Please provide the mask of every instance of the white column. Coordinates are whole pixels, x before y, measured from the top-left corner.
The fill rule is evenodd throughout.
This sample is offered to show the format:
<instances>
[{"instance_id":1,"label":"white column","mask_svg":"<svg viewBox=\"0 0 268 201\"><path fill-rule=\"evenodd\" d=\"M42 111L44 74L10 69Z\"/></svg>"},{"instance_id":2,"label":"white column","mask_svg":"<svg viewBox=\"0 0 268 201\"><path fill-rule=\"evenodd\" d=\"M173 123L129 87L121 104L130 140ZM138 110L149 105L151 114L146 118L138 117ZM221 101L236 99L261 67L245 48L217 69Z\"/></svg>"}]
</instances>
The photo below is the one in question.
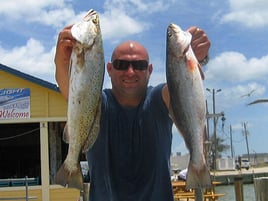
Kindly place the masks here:
<instances>
[{"instance_id":1,"label":"white column","mask_svg":"<svg viewBox=\"0 0 268 201\"><path fill-rule=\"evenodd\" d=\"M41 172L42 190L42 201L50 201L49 190L50 189L49 182L49 155L48 136L48 123L46 122L40 122L40 145L41 153L40 151L41 157Z\"/></svg>"}]
</instances>

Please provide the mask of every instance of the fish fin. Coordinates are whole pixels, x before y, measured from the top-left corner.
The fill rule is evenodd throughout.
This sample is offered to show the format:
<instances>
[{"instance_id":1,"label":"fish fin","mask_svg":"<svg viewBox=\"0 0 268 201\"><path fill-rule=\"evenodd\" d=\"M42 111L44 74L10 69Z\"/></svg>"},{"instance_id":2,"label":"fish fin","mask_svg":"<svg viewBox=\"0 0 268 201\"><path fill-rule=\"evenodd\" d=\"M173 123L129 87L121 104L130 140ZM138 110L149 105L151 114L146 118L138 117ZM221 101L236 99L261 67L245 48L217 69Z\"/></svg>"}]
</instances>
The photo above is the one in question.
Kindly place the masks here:
<instances>
[{"instance_id":1,"label":"fish fin","mask_svg":"<svg viewBox=\"0 0 268 201\"><path fill-rule=\"evenodd\" d=\"M172 119L173 122L175 122L175 118L174 118L174 112L173 112L173 108L172 108L171 100L169 101L168 112L169 112L169 117ZM170 94L170 91L169 91L169 94ZM171 95L168 95L171 96ZM170 98L170 99L172 99Z\"/></svg>"},{"instance_id":2,"label":"fish fin","mask_svg":"<svg viewBox=\"0 0 268 201\"><path fill-rule=\"evenodd\" d=\"M169 108L169 116L172 120L174 123L174 117L173 119L174 115L173 117L173 111L170 105Z\"/></svg>"},{"instance_id":3,"label":"fish fin","mask_svg":"<svg viewBox=\"0 0 268 201\"><path fill-rule=\"evenodd\" d=\"M90 129L89 128L89 133L86 141L83 147L82 148L82 153L86 153L88 150L88 149L92 148L92 147L94 144L98 136L100 128L100 118L97 118L100 116L101 110L101 101L99 101L98 104L97 109L95 113L95 116L94 121Z\"/></svg>"},{"instance_id":4,"label":"fish fin","mask_svg":"<svg viewBox=\"0 0 268 201\"><path fill-rule=\"evenodd\" d=\"M71 58L70 61L68 72L69 78L71 76L72 66L72 64L73 62Z\"/></svg>"},{"instance_id":5,"label":"fish fin","mask_svg":"<svg viewBox=\"0 0 268 201\"><path fill-rule=\"evenodd\" d=\"M99 123L97 123L95 122L92 126L92 128L90 132L92 133L90 134L89 134L87 139L86 142L82 148L82 153L86 153L90 148L92 148L97 138L99 131L99 127L100 127Z\"/></svg>"},{"instance_id":6,"label":"fish fin","mask_svg":"<svg viewBox=\"0 0 268 201\"><path fill-rule=\"evenodd\" d=\"M205 188L211 186L211 180L210 173L208 170L208 169L204 162L203 164L200 168L200 166L196 166L190 161L188 168L188 170L186 180L186 189L190 189Z\"/></svg>"},{"instance_id":7,"label":"fish fin","mask_svg":"<svg viewBox=\"0 0 268 201\"><path fill-rule=\"evenodd\" d=\"M62 185L62 186L70 188L74 188L78 189L83 190L83 179L82 172L81 168L79 164L78 163L75 169L77 170L71 172L67 166L65 161L58 171L55 178L55 183L58 184Z\"/></svg>"},{"instance_id":8,"label":"fish fin","mask_svg":"<svg viewBox=\"0 0 268 201\"><path fill-rule=\"evenodd\" d=\"M63 141L68 144L69 142L69 135L67 123L64 128L63 135Z\"/></svg>"}]
</instances>

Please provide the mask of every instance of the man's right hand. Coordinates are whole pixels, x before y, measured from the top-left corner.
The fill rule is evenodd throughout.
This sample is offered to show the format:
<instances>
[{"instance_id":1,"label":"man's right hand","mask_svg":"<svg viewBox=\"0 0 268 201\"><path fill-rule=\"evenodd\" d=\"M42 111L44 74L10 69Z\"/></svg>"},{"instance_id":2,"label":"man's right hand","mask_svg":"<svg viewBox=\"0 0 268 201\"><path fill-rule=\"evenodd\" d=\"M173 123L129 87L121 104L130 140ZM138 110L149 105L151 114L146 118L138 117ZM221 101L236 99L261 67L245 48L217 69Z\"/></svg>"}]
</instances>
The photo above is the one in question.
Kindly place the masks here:
<instances>
[{"instance_id":1,"label":"man's right hand","mask_svg":"<svg viewBox=\"0 0 268 201\"><path fill-rule=\"evenodd\" d=\"M71 30L72 25L66 27L59 33L56 47L56 51L54 59L54 64L55 62L56 68L55 77L58 84L61 92L65 99L68 99L69 81L69 72L70 58L72 51L72 49L75 43L75 39L72 37Z\"/></svg>"}]
</instances>

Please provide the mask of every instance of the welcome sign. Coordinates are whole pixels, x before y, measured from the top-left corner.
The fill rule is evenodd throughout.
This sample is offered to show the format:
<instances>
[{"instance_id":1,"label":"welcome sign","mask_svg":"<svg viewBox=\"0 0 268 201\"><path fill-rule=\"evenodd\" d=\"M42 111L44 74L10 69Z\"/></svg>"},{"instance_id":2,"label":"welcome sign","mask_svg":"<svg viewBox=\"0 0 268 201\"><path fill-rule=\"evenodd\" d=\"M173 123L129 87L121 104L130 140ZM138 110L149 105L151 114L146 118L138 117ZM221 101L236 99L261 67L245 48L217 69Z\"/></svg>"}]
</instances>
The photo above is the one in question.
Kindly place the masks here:
<instances>
[{"instance_id":1,"label":"welcome sign","mask_svg":"<svg viewBox=\"0 0 268 201\"><path fill-rule=\"evenodd\" d=\"M28 88L7 88L3 89L0 89L0 120L3 119L19 119L30 118L30 89Z\"/></svg>"}]
</instances>

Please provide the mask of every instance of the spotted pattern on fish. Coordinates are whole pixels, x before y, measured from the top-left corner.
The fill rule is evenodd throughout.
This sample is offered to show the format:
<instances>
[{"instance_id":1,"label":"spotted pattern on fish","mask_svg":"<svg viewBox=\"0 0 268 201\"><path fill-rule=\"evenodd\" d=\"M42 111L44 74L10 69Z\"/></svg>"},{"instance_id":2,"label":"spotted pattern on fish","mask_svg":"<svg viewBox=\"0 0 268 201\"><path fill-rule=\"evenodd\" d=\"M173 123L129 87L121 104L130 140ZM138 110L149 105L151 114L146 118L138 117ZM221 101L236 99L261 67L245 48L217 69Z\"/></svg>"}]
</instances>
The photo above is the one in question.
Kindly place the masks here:
<instances>
[{"instance_id":1,"label":"spotted pattern on fish","mask_svg":"<svg viewBox=\"0 0 268 201\"><path fill-rule=\"evenodd\" d=\"M75 23L71 29L72 36L77 40L71 55L71 59L68 103L67 122L64 131L64 138L68 139L69 147L67 156L63 164L58 171L55 178L55 182L62 185L83 190L83 180L79 159L81 152L85 152L93 146L98 136L100 127L101 103L101 94L105 67L102 40L98 14L95 10L90 10L81 22Z\"/></svg>"}]
</instances>

